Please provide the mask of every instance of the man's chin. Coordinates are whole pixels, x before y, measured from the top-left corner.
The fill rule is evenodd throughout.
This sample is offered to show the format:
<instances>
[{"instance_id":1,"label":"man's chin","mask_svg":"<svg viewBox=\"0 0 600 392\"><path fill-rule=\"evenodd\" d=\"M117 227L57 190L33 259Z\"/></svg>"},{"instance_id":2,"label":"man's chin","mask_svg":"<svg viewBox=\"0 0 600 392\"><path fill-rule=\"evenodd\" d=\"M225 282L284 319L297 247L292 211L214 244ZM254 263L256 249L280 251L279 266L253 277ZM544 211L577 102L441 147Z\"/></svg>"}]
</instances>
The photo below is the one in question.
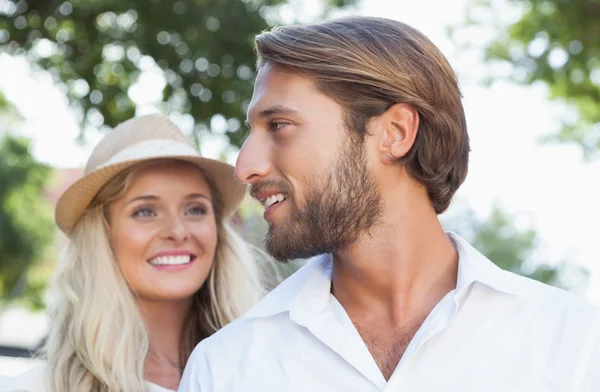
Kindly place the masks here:
<instances>
[{"instance_id":1,"label":"man's chin","mask_svg":"<svg viewBox=\"0 0 600 392\"><path fill-rule=\"evenodd\" d=\"M319 252L318 250L311 247L305 247L297 246L289 241L289 237L280 241L279 238L276 242L273 238L268 238L266 244L266 251L276 260L285 263L294 260L310 258L326 252Z\"/></svg>"},{"instance_id":2,"label":"man's chin","mask_svg":"<svg viewBox=\"0 0 600 392\"><path fill-rule=\"evenodd\" d=\"M287 256L287 254L282 252L279 248L273 247L267 245L266 249L269 255L274 259L279 262L283 263L287 263L293 259Z\"/></svg>"},{"instance_id":3,"label":"man's chin","mask_svg":"<svg viewBox=\"0 0 600 392\"><path fill-rule=\"evenodd\" d=\"M289 257L290 249L289 244L282 243L280 239L282 236L276 234L272 232L272 228L270 224L268 234L266 240L266 250L275 260L286 263L292 259Z\"/></svg>"},{"instance_id":4,"label":"man's chin","mask_svg":"<svg viewBox=\"0 0 600 392\"><path fill-rule=\"evenodd\" d=\"M329 249L323 241L323 237L315 233L310 233L307 228L300 225L280 224L270 224L268 230L265 241L266 249L269 254L275 259L282 262L286 262L299 259L307 259L323 253L328 253Z\"/></svg>"},{"instance_id":5,"label":"man's chin","mask_svg":"<svg viewBox=\"0 0 600 392\"><path fill-rule=\"evenodd\" d=\"M290 242L289 236L279 234L274 232L273 228L269 226L269 232L266 239L266 249L269 254L277 261L285 263L290 261L294 259L295 247Z\"/></svg>"}]
</instances>

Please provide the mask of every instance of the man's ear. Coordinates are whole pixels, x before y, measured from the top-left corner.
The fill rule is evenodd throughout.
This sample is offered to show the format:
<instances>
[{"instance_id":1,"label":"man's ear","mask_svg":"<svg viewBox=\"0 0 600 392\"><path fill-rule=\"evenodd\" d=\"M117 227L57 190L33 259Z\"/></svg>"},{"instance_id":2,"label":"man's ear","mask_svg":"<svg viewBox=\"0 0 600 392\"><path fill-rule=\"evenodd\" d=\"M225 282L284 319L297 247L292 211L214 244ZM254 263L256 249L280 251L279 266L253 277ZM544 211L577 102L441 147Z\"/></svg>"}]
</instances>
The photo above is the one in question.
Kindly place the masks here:
<instances>
[{"instance_id":1,"label":"man's ear","mask_svg":"<svg viewBox=\"0 0 600 392\"><path fill-rule=\"evenodd\" d=\"M414 143L418 131L419 123L419 115L417 111L413 106L403 103L399 103L392 106L377 119L377 125L379 129L381 137L379 139L378 147L381 154L381 159L384 164L392 164L407 154Z\"/></svg>"}]
</instances>

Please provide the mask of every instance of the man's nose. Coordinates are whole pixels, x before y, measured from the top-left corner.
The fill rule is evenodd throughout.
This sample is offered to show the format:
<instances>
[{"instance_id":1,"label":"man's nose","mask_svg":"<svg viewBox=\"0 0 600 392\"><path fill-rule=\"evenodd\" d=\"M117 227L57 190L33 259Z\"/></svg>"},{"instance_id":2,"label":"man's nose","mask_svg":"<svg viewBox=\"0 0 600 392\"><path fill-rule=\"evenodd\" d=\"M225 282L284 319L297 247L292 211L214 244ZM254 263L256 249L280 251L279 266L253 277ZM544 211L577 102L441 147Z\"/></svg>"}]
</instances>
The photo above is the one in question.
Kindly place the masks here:
<instances>
[{"instance_id":1,"label":"man's nose","mask_svg":"<svg viewBox=\"0 0 600 392\"><path fill-rule=\"evenodd\" d=\"M253 184L266 177L271 169L270 157L268 140L261 138L257 135L251 134L248 139L244 143L238 156L235 168L235 176L239 182Z\"/></svg>"}]
</instances>

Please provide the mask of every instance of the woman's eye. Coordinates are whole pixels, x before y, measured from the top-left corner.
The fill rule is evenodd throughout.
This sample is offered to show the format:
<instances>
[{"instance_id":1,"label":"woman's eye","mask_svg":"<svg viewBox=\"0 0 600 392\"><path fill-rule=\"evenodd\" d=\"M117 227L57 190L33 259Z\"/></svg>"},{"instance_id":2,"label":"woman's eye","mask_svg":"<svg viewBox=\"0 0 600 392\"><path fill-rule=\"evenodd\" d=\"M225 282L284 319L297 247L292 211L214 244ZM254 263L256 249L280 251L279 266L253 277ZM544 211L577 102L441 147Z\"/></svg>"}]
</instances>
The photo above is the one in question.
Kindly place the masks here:
<instances>
[{"instance_id":1,"label":"woman's eye","mask_svg":"<svg viewBox=\"0 0 600 392\"><path fill-rule=\"evenodd\" d=\"M188 214L193 215L202 215L206 214L206 208L203 206L194 206L190 208L189 208L187 212Z\"/></svg>"},{"instance_id":2,"label":"woman's eye","mask_svg":"<svg viewBox=\"0 0 600 392\"><path fill-rule=\"evenodd\" d=\"M154 215L154 211L152 209L146 207L142 208L136 209L133 215L135 217L149 217Z\"/></svg>"}]
</instances>

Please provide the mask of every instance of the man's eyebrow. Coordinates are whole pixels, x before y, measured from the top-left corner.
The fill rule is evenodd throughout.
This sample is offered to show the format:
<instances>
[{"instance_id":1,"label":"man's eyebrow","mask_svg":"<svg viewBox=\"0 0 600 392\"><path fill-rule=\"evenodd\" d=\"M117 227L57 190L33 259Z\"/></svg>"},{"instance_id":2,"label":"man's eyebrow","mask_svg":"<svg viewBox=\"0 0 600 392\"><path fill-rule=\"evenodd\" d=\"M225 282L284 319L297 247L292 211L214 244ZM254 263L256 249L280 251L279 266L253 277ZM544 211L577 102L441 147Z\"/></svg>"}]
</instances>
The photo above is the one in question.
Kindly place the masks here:
<instances>
[{"instance_id":1,"label":"man's eyebrow","mask_svg":"<svg viewBox=\"0 0 600 392\"><path fill-rule=\"evenodd\" d=\"M270 107L258 112L257 116L262 119L268 117L275 115L296 115L299 113L293 109L283 105L276 105L271 107ZM251 129L251 126L248 120L246 119L245 124L248 129Z\"/></svg>"}]
</instances>

